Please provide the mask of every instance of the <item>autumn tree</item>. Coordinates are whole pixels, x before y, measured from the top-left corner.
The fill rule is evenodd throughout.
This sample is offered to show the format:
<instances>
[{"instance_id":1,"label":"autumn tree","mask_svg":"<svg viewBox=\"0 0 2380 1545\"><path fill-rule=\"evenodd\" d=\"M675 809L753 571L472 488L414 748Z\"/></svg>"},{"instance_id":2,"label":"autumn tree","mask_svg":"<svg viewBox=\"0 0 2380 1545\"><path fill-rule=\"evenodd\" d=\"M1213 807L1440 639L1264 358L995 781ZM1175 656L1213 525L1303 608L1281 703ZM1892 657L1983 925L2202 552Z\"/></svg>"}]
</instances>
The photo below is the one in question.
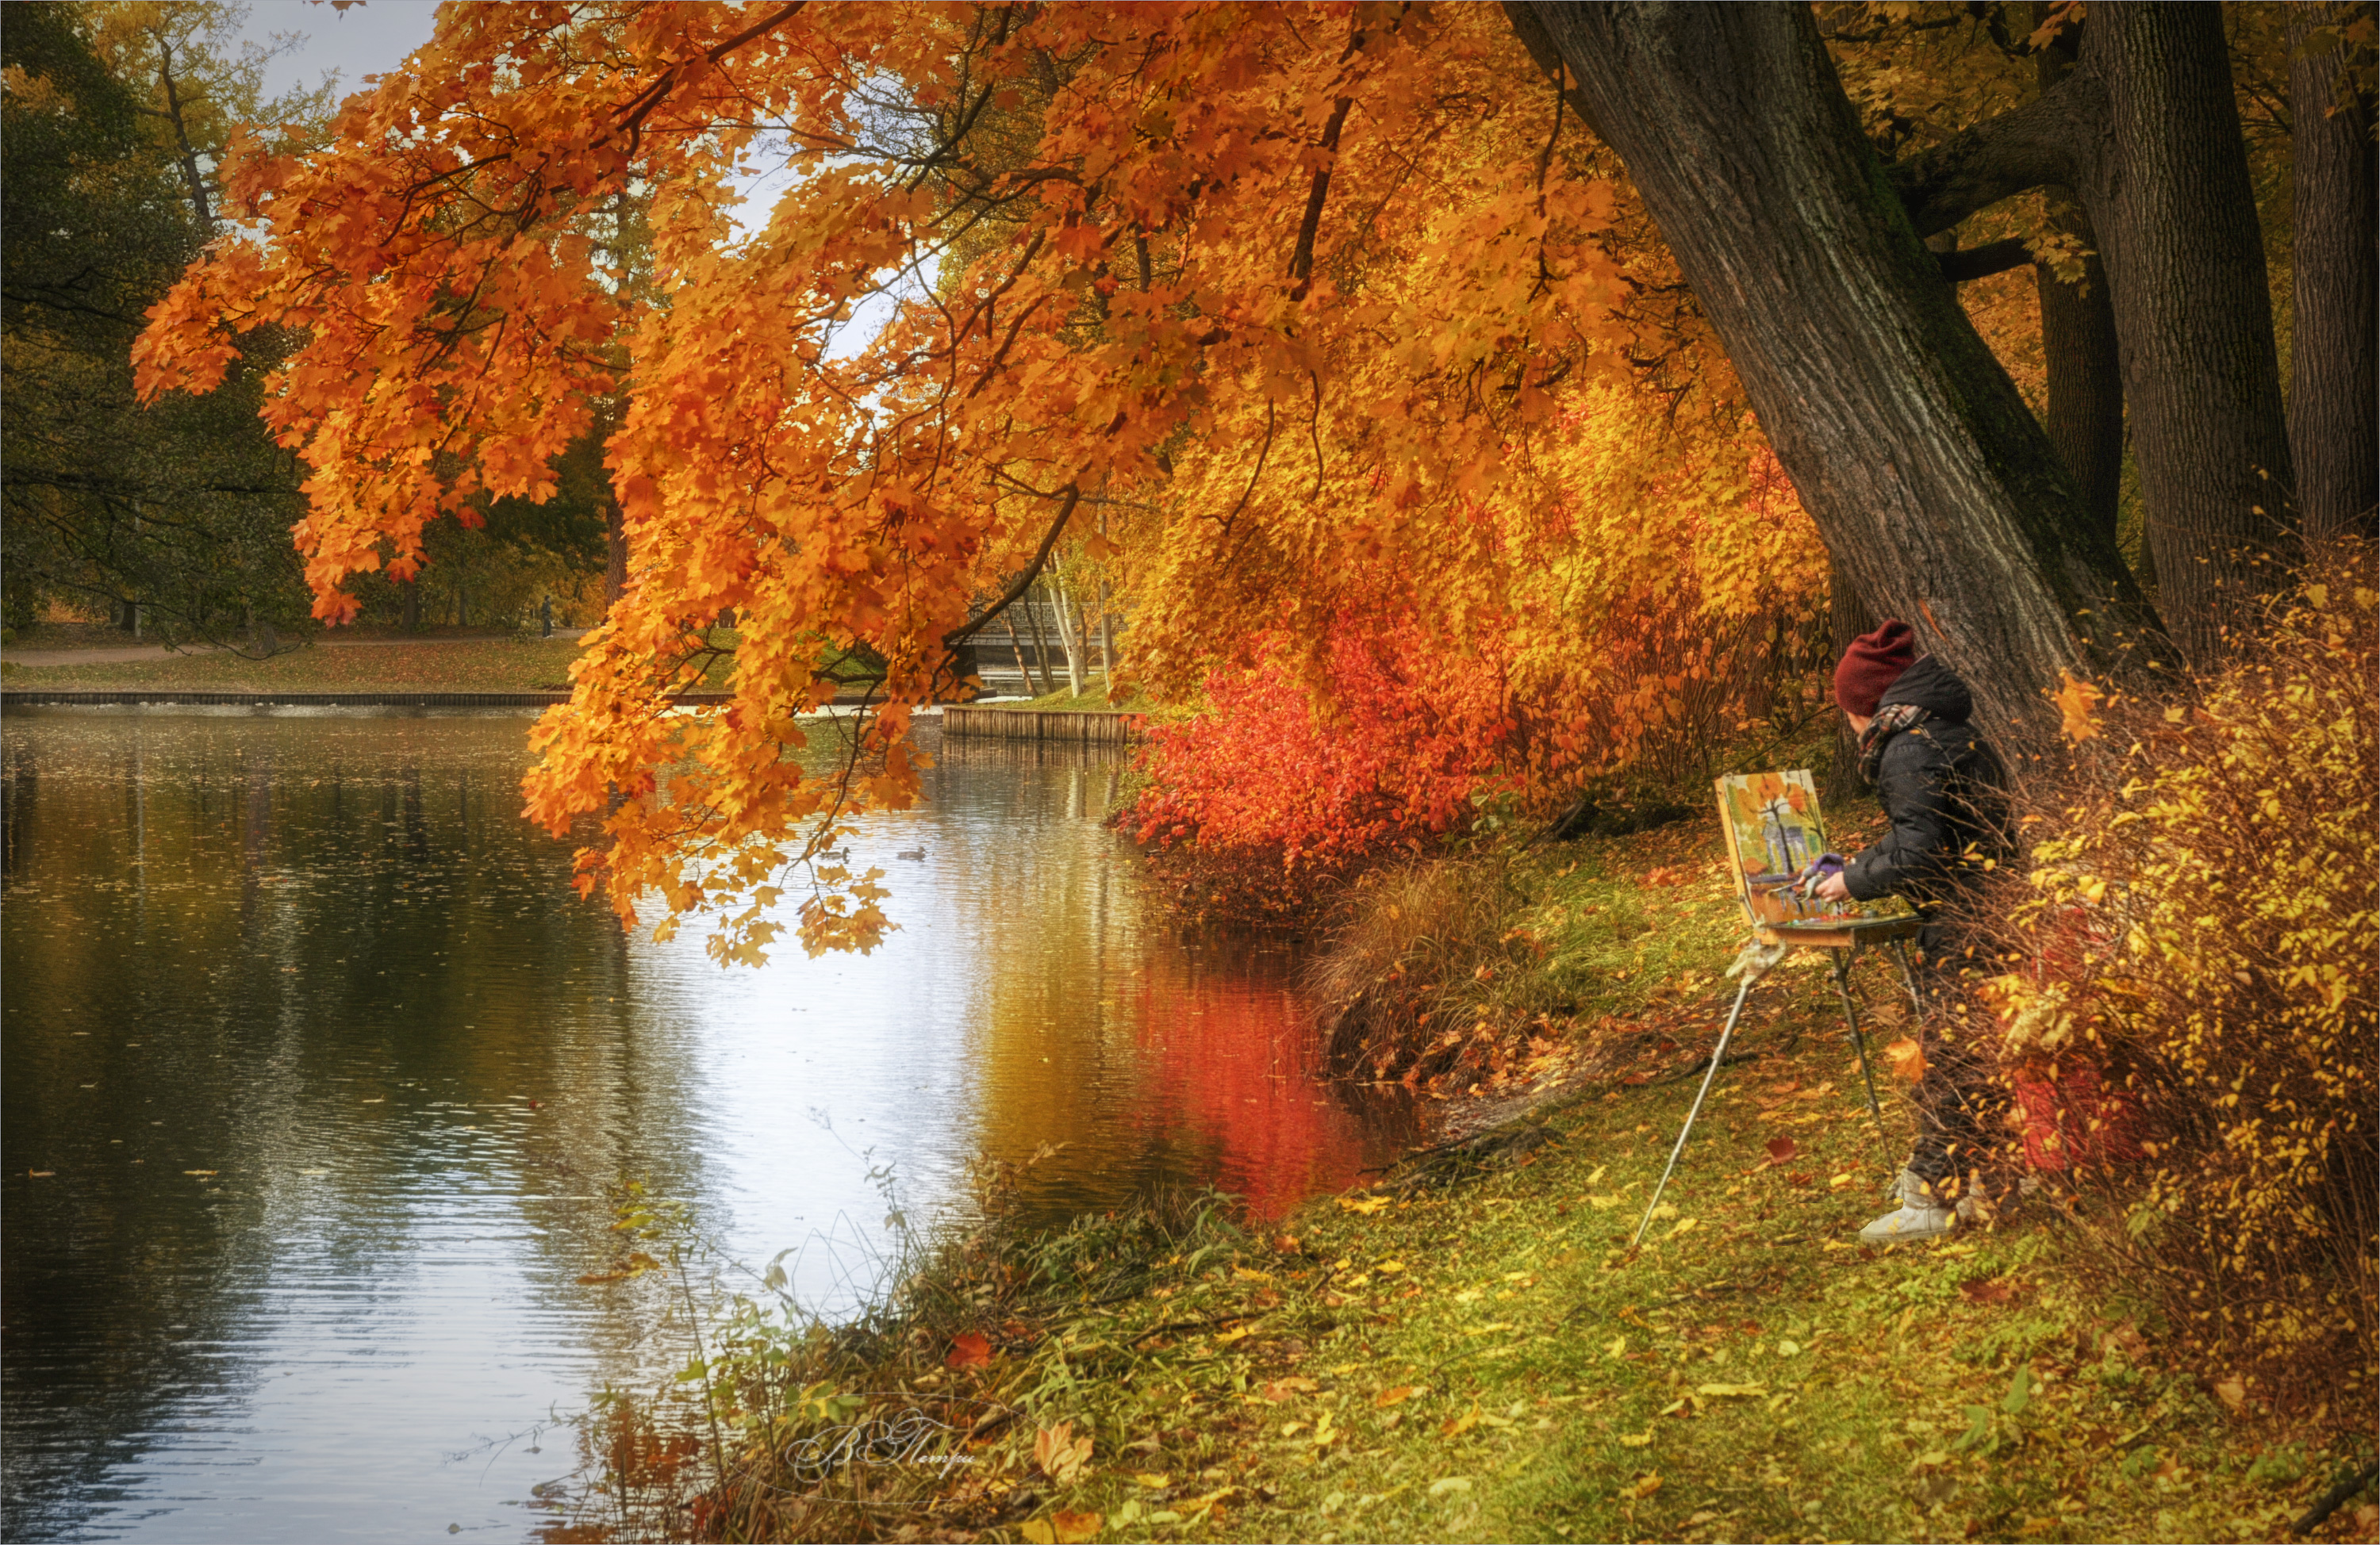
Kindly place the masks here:
<instances>
[{"instance_id":1,"label":"autumn tree","mask_svg":"<svg viewBox=\"0 0 2380 1545\"><path fill-rule=\"evenodd\" d=\"M308 602L286 532L301 511L298 466L257 421L261 377L282 345L277 332L255 333L220 396L138 404L128 356L145 312L213 234L213 165L238 118L269 115L298 121L324 109L317 96L299 93L267 108L259 102L262 55L228 50L229 10L216 6L88 7L43 0L0 11L0 50L8 69L0 112L0 210L8 229L0 321L8 413L0 421L0 481L8 518L0 529L10 620L25 622L49 598L109 610L124 625L175 636L244 637L253 650L271 652L273 622L303 619Z\"/></svg>"},{"instance_id":2,"label":"autumn tree","mask_svg":"<svg viewBox=\"0 0 2380 1545\"><path fill-rule=\"evenodd\" d=\"M873 883L824 859L855 810L914 797L909 711L954 687L956 654L1071 552L1103 563L1135 600L1135 670L1160 689L1194 690L1220 639L1267 639L1289 681L1321 681L1332 623L1357 603L1404 618L1451 653L1509 661L1509 694L1547 726L1512 742L1521 776L1548 778L1624 753L1685 674L1621 669L1607 628L1637 616L1802 616L1823 584L1827 550L1879 605L1925 619L2008 724L2079 658L2078 611L2145 631L2153 618L2040 427L1961 311L1910 209L1949 195L1892 184L1860 133L1808 14L1793 7L1176 7L621 5L450 7L426 47L346 106L322 151L236 150L227 202L264 240L218 243L159 308L139 351L149 392L214 387L244 331L284 327L304 337L263 411L313 469L298 543L324 620L352 615L356 575L414 573L432 523L555 492L557 459L624 401L605 444L629 551L624 591L577 667L574 700L540 722L530 808L552 825L606 811L610 846L583 853L584 881L632 917L641 897L720 920L719 953L748 959L778 930L768 909L802 875L805 943L869 945L884 924ZM829 659L856 647L881 666L868 768L820 780L788 755ZM631 187L650 199L653 300L636 304L595 223ZM732 705L690 715L656 712L708 659L710 624L727 607L740 622ZM733 218L736 178L764 152L792 184L748 234ZM1764 427L1802 499L1749 515Z\"/></svg>"}]
</instances>

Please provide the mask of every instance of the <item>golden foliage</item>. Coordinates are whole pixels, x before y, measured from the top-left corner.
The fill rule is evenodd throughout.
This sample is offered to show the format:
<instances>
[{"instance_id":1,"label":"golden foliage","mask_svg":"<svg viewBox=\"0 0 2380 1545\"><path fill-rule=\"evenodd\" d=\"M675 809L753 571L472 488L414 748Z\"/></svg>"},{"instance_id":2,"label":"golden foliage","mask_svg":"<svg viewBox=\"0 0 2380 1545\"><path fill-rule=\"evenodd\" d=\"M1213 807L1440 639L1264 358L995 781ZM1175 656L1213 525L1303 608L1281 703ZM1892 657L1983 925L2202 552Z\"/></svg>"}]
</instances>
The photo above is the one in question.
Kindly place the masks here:
<instances>
[{"instance_id":1,"label":"golden foliage","mask_svg":"<svg viewBox=\"0 0 2380 1545\"><path fill-rule=\"evenodd\" d=\"M2104 1077L2143 1113L2148 1160L2123 1189L2131 1210L2108 1239L2137 1281L2153 1284L2177 1324L2208 1348L2284 1363L2353 1346L2360 1366L2374 1341L2380 1148L2374 1139L2380 1020L2373 940L2380 930L2380 808L2375 808L2374 594L2370 550L2329 558L2230 667L2175 701L2109 698L2092 716L2098 736L2077 750L2081 791L2034 851L2033 898L2021 913L2034 960L1994 984L2006 1008L2004 1056L2051 1074L2079 1064Z\"/></svg>"}]
</instances>

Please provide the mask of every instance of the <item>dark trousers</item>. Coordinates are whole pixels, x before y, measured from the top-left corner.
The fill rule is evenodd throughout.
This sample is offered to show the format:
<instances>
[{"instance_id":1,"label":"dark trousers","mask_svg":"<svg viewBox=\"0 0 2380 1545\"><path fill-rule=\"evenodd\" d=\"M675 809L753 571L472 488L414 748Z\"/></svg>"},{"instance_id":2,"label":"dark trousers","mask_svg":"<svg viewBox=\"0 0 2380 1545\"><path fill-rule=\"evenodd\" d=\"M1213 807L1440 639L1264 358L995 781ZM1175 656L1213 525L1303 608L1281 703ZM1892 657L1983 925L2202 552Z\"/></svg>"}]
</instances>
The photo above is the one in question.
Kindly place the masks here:
<instances>
[{"instance_id":1,"label":"dark trousers","mask_svg":"<svg viewBox=\"0 0 2380 1545\"><path fill-rule=\"evenodd\" d=\"M1956 932L1938 921L1930 923L1919 938L1918 984L1924 1002L1919 1040L1925 1053L1925 1069L1913 1090L1920 1130L1907 1167L1947 1202L1966 1192L1978 1172L1990 1167L1998 1147L2010 1097L1996 1071L1992 1043L1997 1034L1997 1022L1971 993L1970 957Z\"/></svg>"}]
</instances>

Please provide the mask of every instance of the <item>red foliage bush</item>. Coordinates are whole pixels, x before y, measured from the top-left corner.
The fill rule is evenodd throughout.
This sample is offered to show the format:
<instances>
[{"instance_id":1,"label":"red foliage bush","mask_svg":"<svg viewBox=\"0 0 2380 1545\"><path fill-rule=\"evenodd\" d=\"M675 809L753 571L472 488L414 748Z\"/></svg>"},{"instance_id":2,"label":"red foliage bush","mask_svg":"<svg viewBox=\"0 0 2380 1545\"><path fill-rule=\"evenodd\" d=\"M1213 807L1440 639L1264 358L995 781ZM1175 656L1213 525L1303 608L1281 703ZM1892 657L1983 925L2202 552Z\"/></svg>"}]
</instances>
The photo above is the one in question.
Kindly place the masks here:
<instances>
[{"instance_id":1,"label":"red foliage bush","mask_svg":"<svg viewBox=\"0 0 2380 1545\"><path fill-rule=\"evenodd\" d=\"M1184 912L1208 919L1282 923L1300 921L1328 889L1380 858L1427 846L1477 817L1475 797L1512 791L1515 779L1500 770L1514 755L1518 736L1500 661L1453 658L1410 623L1342 614L1323 649L1320 691L1311 694L1282 661L1216 672L1208 682L1208 712L1192 720L1154 728L1142 760L1153 785L1125 815L1123 825L1145 845Z\"/></svg>"}]
</instances>

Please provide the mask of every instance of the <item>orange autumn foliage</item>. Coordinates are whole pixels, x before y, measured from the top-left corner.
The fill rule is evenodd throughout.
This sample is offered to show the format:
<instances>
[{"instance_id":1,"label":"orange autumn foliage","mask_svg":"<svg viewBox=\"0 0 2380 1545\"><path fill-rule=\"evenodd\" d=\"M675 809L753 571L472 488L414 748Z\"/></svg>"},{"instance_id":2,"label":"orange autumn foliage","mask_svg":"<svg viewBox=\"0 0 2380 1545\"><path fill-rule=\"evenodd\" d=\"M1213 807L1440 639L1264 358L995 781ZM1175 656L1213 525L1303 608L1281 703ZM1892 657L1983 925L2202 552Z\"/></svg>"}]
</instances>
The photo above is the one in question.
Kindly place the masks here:
<instances>
[{"instance_id":1,"label":"orange autumn foliage","mask_svg":"<svg viewBox=\"0 0 2380 1545\"><path fill-rule=\"evenodd\" d=\"M353 575L414 571L430 521L471 520L474 499L551 492L554 460L610 395L628 404L606 452L631 548L629 585L574 668L574 699L539 722L528 807L552 828L601 812L607 841L581 853L581 883L633 920L640 904L712 920L722 960L759 960L795 885L807 948L870 947L887 925L875 880L826 860L856 814L916 798L910 712L957 689L952 644L1055 549L1099 561L1135 609L1135 669L1155 691L1189 694L1233 639L1266 638L1289 682L1320 682L1333 619L1382 573L1397 574L1415 635L1448 654L1490 660L1549 728L1500 765L1535 788L1655 726L1711 654L1612 669L1643 617L1807 616L1824 578L1815 541L1790 501L1762 515L1752 498L1757 447L1726 372L1618 168L1558 104L1492 9L1408 6L731 6L621 3L449 6L429 45L346 104L323 149L283 157L245 140L226 171L230 216L241 221L156 308L136 356L144 392L211 389L244 330L283 328L299 342L267 393L269 423L311 468L298 541L323 619L351 616ZM857 645L884 662L864 758L822 773L795 757L828 651ZM732 607L739 625L730 705L664 713L667 694L705 665L711 621ZM756 230L735 224L735 177L757 158L789 169L792 184ZM630 284L618 234L633 199L650 235L651 282Z\"/></svg>"}]
</instances>

